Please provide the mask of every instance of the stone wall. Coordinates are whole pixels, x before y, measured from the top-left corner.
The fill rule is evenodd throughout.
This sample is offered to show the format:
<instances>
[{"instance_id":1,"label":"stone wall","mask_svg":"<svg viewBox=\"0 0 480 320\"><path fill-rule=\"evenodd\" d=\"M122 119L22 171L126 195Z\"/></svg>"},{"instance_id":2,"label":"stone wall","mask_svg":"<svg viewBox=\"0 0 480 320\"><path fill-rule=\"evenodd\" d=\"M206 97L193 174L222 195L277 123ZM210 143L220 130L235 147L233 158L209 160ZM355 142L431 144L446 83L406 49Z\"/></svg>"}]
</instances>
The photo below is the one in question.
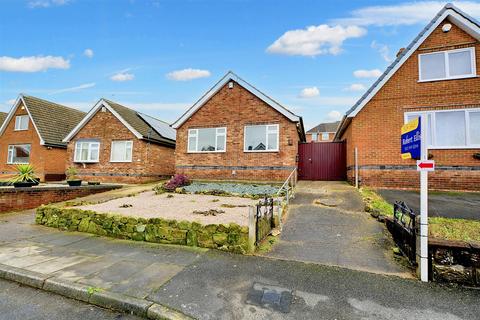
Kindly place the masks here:
<instances>
[{"instance_id":1,"label":"stone wall","mask_svg":"<svg viewBox=\"0 0 480 320\"><path fill-rule=\"evenodd\" d=\"M185 221L167 220L159 218L144 219L111 214L103 214L77 209L61 208L53 206L43 206L36 209L36 223L50 227L58 228L62 230L86 232L103 236L107 236L116 238L167 244L174 244L217 249L243 254L248 252L248 227L242 227L236 224L204 225L194 222Z\"/></svg>"},{"instance_id":2,"label":"stone wall","mask_svg":"<svg viewBox=\"0 0 480 320\"><path fill-rule=\"evenodd\" d=\"M480 286L480 244L476 243L469 243L461 241L449 241L437 239L429 239L429 247L430 267L432 280L439 282L457 283L470 286Z\"/></svg>"}]
</instances>

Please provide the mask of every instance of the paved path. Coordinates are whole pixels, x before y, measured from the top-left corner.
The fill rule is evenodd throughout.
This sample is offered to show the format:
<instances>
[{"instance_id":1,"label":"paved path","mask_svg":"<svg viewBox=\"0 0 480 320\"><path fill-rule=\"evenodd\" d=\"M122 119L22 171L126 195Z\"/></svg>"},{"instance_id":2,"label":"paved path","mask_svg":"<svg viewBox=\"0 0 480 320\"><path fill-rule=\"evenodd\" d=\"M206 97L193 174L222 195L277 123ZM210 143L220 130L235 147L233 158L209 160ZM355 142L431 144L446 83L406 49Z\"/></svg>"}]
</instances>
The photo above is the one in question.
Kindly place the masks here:
<instances>
[{"instance_id":1,"label":"paved path","mask_svg":"<svg viewBox=\"0 0 480 320\"><path fill-rule=\"evenodd\" d=\"M468 192L429 192L429 216L480 220L480 193ZM407 190L379 189L378 192L385 200L393 204L396 201L405 201L408 206L417 213L419 213L419 203L420 201L419 192L415 191Z\"/></svg>"},{"instance_id":2,"label":"paved path","mask_svg":"<svg viewBox=\"0 0 480 320\"><path fill-rule=\"evenodd\" d=\"M32 288L20 285L16 283L3 280L0 280L0 320L77 320L93 319L118 320L140 320L140 318L130 315L123 314L100 308L84 303Z\"/></svg>"},{"instance_id":3,"label":"paved path","mask_svg":"<svg viewBox=\"0 0 480 320\"><path fill-rule=\"evenodd\" d=\"M364 212L364 206L360 195L354 188L344 182L300 181L298 185L295 198L291 203L288 216L278 243L267 256L290 260L311 262L379 273L410 276L409 272L401 267L393 260L391 246L387 232L383 225L379 223ZM333 207L315 204L316 201L330 202L336 206Z\"/></svg>"},{"instance_id":4,"label":"paved path","mask_svg":"<svg viewBox=\"0 0 480 320\"><path fill-rule=\"evenodd\" d=\"M443 287L402 278L355 271L341 268L259 257L230 254L212 250L194 250L179 246L171 246L114 240L80 233L68 233L45 227L33 225L33 212L0 215L0 263L12 265L118 292L166 305L198 319L370 319L461 320L476 319L480 313L480 291ZM40 297L35 303L49 303L48 297ZM60 320L64 311L50 311ZM97 319L102 317L89 317L87 312L85 318Z\"/></svg>"}]
</instances>

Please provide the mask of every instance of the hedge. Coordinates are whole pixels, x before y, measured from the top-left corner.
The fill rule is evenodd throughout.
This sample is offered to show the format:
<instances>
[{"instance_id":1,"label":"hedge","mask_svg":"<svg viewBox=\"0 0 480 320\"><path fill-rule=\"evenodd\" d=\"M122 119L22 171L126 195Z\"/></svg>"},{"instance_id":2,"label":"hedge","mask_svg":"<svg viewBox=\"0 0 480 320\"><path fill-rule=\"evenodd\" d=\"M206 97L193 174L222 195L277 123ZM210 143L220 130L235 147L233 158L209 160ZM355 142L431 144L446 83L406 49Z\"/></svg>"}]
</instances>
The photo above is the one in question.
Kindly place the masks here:
<instances>
[{"instance_id":1,"label":"hedge","mask_svg":"<svg viewBox=\"0 0 480 320\"><path fill-rule=\"evenodd\" d=\"M158 218L138 218L112 214L106 214L72 208L62 208L49 205L37 208L35 223L63 230L85 232L102 236L107 236L116 238L167 244L174 244L218 249L243 254L248 252L248 227L231 224L215 224L203 225L196 222L169 220Z\"/></svg>"}]
</instances>

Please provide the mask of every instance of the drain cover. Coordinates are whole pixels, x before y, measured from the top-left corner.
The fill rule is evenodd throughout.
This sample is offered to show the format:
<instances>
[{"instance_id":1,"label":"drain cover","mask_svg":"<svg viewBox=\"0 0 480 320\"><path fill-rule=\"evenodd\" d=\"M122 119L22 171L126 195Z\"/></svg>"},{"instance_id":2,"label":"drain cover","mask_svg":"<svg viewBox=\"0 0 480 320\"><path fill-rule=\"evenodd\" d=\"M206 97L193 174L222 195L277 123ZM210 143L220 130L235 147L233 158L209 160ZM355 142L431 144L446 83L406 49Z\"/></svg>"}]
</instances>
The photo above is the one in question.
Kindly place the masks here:
<instances>
[{"instance_id":1,"label":"drain cover","mask_svg":"<svg viewBox=\"0 0 480 320\"><path fill-rule=\"evenodd\" d=\"M276 310L287 314L290 310L290 306L293 298L292 291L288 289L276 286L259 283L254 283L252 287L247 296L247 304L255 305L263 308Z\"/></svg>"}]
</instances>

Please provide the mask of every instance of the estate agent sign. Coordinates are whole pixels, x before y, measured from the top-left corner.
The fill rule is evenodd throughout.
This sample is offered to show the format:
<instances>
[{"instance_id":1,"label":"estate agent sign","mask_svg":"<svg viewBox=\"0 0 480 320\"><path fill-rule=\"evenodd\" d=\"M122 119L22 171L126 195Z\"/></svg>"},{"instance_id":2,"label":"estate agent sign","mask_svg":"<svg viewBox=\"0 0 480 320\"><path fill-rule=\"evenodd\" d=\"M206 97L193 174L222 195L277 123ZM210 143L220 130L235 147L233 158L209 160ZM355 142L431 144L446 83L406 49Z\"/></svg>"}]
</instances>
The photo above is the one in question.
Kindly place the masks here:
<instances>
[{"instance_id":1,"label":"estate agent sign","mask_svg":"<svg viewBox=\"0 0 480 320\"><path fill-rule=\"evenodd\" d=\"M420 118L416 118L404 125L401 130L401 151L402 159L420 159L421 153L421 123Z\"/></svg>"}]
</instances>

